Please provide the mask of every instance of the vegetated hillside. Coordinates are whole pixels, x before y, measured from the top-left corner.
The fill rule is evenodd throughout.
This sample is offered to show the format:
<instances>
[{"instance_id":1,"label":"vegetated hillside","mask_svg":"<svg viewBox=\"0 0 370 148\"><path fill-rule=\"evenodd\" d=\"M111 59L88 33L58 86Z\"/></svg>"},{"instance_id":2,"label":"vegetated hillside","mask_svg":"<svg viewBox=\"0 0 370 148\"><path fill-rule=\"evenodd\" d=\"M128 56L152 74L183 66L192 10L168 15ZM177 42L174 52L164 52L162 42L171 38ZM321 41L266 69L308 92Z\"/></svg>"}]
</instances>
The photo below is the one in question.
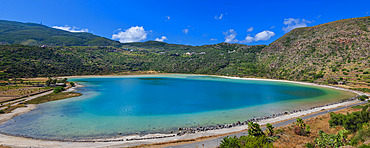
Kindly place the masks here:
<instances>
[{"instance_id":1,"label":"vegetated hillside","mask_svg":"<svg viewBox=\"0 0 370 148\"><path fill-rule=\"evenodd\" d=\"M223 75L263 75L262 71L259 70L256 65L256 55L266 46L250 46L238 44L234 44L222 43L223 44L212 45L208 47L194 47L190 50L172 50L162 52L143 50L109 47L86 47L82 46L76 47L47 47L43 48L34 46L14 45L4 45L0 46L0 78L4 79L24 77L42 77L72 75L82 75L109 74L130 71L147 71L151 70L163 72L176 73L220 74Z\"/></svg>"},{"instance_id":2,"label":"vegetated hillside","mask_svg":"<svg viewBox=\"0 0 370 148\"><path fill-rule=\"evenodd\" d=\"M370 17L363 17L361 18L347 19L333 22L312 27L298 28L291 31L262 50L260 54L259 62L268 72L266 77L273 78L317 82L327 84L334 84L339 82L343 82L352 85L360 85L365 86L370 83L369 75L370 69L370 21Z\"/></svg>"},{"instance_id":3,"label":"vegetated hillside","mask_svg":"<svg viewBox=\"0 0 370 148\"><path fill-rule=\"evenodd\" d=\"M54 46L118 46L120 43L112 40L94 35L90 33L74 33L62 30L51 28L40 24L28 23L23 23L11 21L0 20L0 44L17 44L37 46L43 45Z\"/></svg>"}]
</instances>

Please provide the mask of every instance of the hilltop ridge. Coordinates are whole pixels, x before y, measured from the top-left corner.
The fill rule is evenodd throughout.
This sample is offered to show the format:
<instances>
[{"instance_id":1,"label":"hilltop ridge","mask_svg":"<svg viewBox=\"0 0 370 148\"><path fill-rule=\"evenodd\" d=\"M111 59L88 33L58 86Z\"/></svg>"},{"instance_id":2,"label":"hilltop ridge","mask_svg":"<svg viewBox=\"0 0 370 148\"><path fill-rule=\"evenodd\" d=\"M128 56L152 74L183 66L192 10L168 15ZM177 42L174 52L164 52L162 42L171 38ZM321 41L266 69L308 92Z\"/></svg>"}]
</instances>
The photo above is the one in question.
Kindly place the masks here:
<instances>
[{"instance_id":1,"label":"hilltop ridge","mask_svg":"<svg viewBox=\"0 0 370 148\"><path fill-rule=\"evenodd\" d=\"M0 44L18 44L36 46L46 45L49 46L115 46L119 45L119 42L115 41L88 33L84 32L70 32L58 29L55 29L41 24L29 23L23 23L12 21L0 20Z\"/></svg>"}]
</instances>

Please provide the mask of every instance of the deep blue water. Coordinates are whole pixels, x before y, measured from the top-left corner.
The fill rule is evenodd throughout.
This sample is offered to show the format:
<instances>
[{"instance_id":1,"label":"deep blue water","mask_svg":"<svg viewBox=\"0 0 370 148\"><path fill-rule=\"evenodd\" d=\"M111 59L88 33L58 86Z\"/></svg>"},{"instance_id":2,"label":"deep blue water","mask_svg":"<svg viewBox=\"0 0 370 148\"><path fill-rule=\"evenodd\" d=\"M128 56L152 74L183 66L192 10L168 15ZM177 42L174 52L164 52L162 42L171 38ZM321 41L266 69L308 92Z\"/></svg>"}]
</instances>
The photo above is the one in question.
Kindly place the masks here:
<instances>
[{"instance_id":1,"label":"deep blue water","mask_svg":"<svg viewBox=\"0 0 370 148\"><path fill-rule=\"evenodd\" d=\"M121 77L81 78L71 80L86 86L78 89L84 96L41 104L38 108L28 113L16 117L4 124L0 125L0 131L9 134L14 134L39 138L66 139L95 138L116 136L119 131L125 134L168 132L179 127L204 126L229 123L246 120L255 116L261 116L283 111L301 108L322 103L332 102L347 98L350 94L345 94L337 90L288 83L246 80L237 80L211 77L207 76L177 75L161 75L157 76Z\"/></svg>"}]
</instances>

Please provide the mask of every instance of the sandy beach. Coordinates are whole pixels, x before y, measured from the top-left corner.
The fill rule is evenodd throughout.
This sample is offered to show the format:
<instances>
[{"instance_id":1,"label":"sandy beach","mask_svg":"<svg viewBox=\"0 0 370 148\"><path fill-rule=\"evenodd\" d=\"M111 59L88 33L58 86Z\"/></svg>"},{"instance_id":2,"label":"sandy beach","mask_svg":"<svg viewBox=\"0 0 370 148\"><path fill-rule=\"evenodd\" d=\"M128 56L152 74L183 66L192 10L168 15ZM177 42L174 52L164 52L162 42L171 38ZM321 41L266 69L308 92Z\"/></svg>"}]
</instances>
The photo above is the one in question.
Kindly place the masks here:
<instances>
[{"instance_id":1,"label":"sandy beach","mask_svg":"<svg viewBox=\"0 0 370 148\"><path fill-rule=\"evenodd\" d=\"M143 136L137 135L128 136L124 136L116 138L104 139L98 139L87 141L72 142L66 141L57 141L39 140L27 138L11 136L0 134L0 143L5 146L20 147L124 147L135 146L145 144L149 144L165 142L180 140L191 139L207 136L211 136L235 132L241 131L246 129L248 125L244 125L240 126L236 126L229 128L197 132L194 134L188 134L177 136L174 134L151 134ZM268 123L274 123L283 121L288 119L295 118L305 115L324 110L328 110L342 106L346 106L352 104L360 102L361 101L355 100L339 103L331 105L314 108L314 109L297 112L268 119L257 122L261 125L264 125ZM324 87L337 89L345 91L349 91L355 93L359 95L370 95L365 93L360 92L331 86L321 85L309 83L292 81L280 80L267 79L251 78L243 78L222 76L208 75L204 76L213 76L217 77L233 79L250 80L273 81L285 82ZM0 122L2 123L9 120L13 117L29 111L37 107L36 105L28 105L24 108L19 108L15 110L11 113L0 115ZM66 78L98 77L107 77L105 76L72 76ZM114 77L129 77L135 75L124 76L108 75ZM67 90L70 91L75 91L75 88ZM159 137L166 137L164 138L157 138ZM142 139L144 140L137 140Z\"/></svg>"}]
</instances>

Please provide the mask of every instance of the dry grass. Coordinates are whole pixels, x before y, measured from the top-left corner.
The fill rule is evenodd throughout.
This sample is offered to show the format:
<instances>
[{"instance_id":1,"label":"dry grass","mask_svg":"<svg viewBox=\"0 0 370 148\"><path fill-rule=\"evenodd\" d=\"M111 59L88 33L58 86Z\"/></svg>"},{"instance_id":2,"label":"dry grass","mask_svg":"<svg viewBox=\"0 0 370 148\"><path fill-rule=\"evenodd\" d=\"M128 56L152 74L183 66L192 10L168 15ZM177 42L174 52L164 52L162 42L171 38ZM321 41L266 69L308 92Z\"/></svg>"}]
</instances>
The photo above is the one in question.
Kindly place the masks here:
<instances>
[{"instance_id":1,"label":"dry grass","mask_svg":"<svg viewBox=\"0 0 370 148\"><path fill-rule=\"evenodd\" d=\"M300 136L294 133L293 128L293 124L288 125L283 127L277 128L275 129L281 129L285 132L276 135L280 135L280 139L273 143L274 147L289 148L303 148L305 144L309 142L313 143L314 139L318 137L318 133L321 129L322 130L326 133L333 134L337 134L339 130L343 129L343 127L330 128L329 124L330 116L329 114L324 114L326 115L321 115L316 117L305 120L303 121L308 125L310 125L311 129L311 134L308 136ZM334 112L336 113L340 113L344 114L349 113L356 111L361 111L361 109L355 108L348 108L346 109L341 110Z\"/></svg>"},{"instance_id":2,"label":"dry grass","mask_svg":"<svg viewBox=\"0 0 370 148\"><path fill-rule=\"evenodd\" d=\"M22 107L26 107L26 105L22 104L16 104L18 105L10 106L2 110L0 110L0 114L9 113L18 108Z\"/></svg>"}]
</instances>

